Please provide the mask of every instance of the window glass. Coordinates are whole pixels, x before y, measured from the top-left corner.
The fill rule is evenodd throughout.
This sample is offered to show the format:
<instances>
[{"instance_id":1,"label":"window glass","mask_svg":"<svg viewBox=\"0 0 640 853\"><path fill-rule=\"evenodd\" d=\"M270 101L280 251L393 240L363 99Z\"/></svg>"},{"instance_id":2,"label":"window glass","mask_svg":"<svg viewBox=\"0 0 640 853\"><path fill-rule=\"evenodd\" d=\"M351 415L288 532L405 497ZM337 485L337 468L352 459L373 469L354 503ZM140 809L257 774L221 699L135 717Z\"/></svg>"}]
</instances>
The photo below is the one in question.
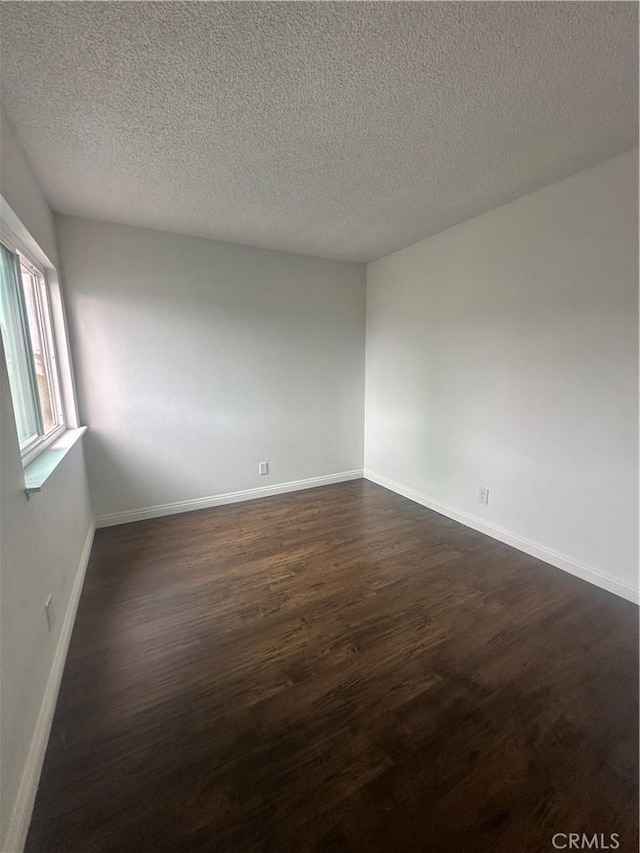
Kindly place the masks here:
<instances>
[{"instance_id":1,"label":"window glass","mask_svg":"<svg viewBox=\"0 0 640 853\"><path fill-rule=\"evenodd\" d=\"M45 288L41 286L40 275L22 261L21 266L21 273L29 330L44 434L48 433L57 424L56 399L49 348L45 333L45 319L48 319L48 305L42 303L46 296Z\"/></svg>"},{"instance_id":2,"label":"window glass","mask_svg":"<svg viewBox=\"0 0 640 853\"><path fill-rule=\"evenodd\" d=\"M46 279L42 271L19 250L16 254L0 242L0 323L18 436L23 462L25 466L64 429L64 422Z\"/></svg>"},{"instance_id":3,"label":"window glass","mask_svg":"<svg viewBox=\"0 0 640 853\"><path fill-rule=\"evenodd\" d=\"M29 338L26 332L26 320L23 309L17 259L4 245L0 244L0 321L19 441L21 448L25 448L39 437L39 420L34 391L35 378L29 348Z\"/></svg>"}]
</instances>

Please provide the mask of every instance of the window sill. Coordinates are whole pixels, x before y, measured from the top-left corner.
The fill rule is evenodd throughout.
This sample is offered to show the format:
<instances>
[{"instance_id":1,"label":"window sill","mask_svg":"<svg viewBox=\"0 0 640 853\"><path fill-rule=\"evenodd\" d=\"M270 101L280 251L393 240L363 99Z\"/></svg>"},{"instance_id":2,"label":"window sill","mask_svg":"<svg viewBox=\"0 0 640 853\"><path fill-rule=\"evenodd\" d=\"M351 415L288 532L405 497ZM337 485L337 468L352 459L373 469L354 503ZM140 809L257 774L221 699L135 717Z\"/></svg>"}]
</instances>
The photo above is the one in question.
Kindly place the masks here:
<instances>
[{"instance_id":1,"label":"window sill","mask_svg":"<svg viewBox=\"0 0 640 853\"><path fill-rule=\"evenodd\" d=\"M72 448L87 430L86 426L70 429L65 432L24 469L25 491L28 495L41 491L44 484Z\"/></svg>"}]
</instances>

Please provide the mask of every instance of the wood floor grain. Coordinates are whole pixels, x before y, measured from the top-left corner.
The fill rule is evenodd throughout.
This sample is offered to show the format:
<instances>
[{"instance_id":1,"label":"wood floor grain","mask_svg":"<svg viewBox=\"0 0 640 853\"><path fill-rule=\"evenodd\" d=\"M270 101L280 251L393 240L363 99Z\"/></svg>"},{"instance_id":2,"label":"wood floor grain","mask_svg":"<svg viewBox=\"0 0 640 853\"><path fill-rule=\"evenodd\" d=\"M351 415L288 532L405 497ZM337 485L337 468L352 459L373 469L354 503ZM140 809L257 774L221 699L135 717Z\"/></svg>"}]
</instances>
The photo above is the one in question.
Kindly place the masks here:
<instances>
[{"instance_id":1,"label":"wood floor grain","mask_svg":"<svg viewBox=\"0 0 640 853\"><path fill-rule=\"evenodd\" d=\"M28 853L116 853L361 851L455 853L514 853L551 850L554 833L619 834L620 851L637 851L638 663L638 608L364 480L261 500L102 530L97 533L72 639L27 846Z\"/></svg>"}]
</instances>

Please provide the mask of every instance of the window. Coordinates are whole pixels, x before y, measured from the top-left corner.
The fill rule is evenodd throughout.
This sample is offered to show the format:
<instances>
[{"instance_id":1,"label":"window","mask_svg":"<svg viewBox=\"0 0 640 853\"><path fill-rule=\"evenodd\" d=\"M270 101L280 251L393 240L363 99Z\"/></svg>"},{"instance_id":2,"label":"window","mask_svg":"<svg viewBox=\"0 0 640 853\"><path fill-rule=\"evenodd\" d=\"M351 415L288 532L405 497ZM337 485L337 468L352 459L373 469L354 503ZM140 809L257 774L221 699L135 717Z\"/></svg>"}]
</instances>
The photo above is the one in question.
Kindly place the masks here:
<instances>
[{"instance_id":1,"label":"window","mask_svg":"<svg viewBox=\"0 0 640 853\"><path fill-rule=\"evenodd\" d=\"M40 265L20 251L13 251L0 242L0 322L18 435L23 464L27 465L65 429L59 377L46 276Z\"/></svg>"}]
</instances>

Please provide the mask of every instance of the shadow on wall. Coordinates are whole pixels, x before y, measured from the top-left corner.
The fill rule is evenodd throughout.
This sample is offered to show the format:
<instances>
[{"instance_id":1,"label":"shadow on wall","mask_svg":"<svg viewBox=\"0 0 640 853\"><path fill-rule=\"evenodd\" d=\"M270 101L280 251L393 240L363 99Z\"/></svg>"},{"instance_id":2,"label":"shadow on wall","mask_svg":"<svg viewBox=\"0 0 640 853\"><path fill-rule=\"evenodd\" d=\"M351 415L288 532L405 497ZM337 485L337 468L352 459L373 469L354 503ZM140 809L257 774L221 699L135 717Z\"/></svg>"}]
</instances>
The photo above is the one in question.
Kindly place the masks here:
<instances>
[{"instance_id":1,"label":"shadow on wall","mask_svg":"<svg viewBox=\"0 0 640 853\"><path fill-rule=\"evenodd\" d=\"M87 448L86 456L92 504L97 518L114 510L120 512L153 506L159 504L156 494L168 491L179 496L174 500L186 500L194 497L193 492L182 494L186 482L192 483L198 472L185 469L184 458L177 448L172 452L170 448L160 447L142 433L135 442L129 433L126 440L121 444L103 437L100 433L89 430L85 437ZM122 506L122 495L128 495L128 506ZM95 492L99 488L99 497Z\"/></svg>"}]
</instances>

